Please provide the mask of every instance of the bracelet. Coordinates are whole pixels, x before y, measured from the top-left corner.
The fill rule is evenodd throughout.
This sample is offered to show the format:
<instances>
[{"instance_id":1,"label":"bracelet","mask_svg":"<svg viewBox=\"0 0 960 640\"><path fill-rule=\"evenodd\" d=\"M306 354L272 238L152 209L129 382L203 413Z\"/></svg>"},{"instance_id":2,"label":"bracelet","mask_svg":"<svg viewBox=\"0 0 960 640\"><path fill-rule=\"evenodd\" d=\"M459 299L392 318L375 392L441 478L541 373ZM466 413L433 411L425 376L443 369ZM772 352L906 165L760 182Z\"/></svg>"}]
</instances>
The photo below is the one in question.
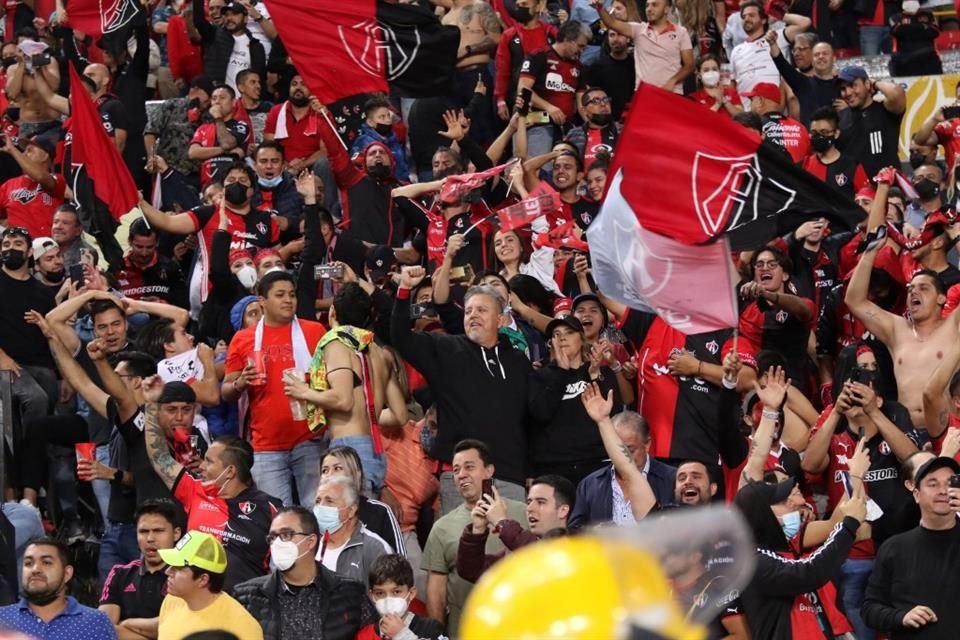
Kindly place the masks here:
<instances>
[{"instance_id":1,"label":"bracelet","mask_svg":"<svg viewBox=\"0 0 960 640\"><path fill-rule=\"evenodd\" d=\"M622 369L622 365L618 362L617 361L616 366L612 366L610 367L613 372L616 373L620 372Z\"/></svg>"},{"instance_id":2,"label":"bracelet","mask_svg":"<svg viewBox=\"0 0 960 640\"><path fill-rule=\"evenodd\" d=\"M702 366L703 362L698 360L698 364L697 377L702 377Z\"/></svg>"},{"instance_id":3,"label":"bracelet","mask_svg":"<svg viewBox=\"0 0 960 640\"><path fill-rule=\"evenodd\" d=\"M762 418L769 419L774 421L778 421L780 419L781 415L779 411L764 409L761 414Z\"/></svg>"}]
</instances>

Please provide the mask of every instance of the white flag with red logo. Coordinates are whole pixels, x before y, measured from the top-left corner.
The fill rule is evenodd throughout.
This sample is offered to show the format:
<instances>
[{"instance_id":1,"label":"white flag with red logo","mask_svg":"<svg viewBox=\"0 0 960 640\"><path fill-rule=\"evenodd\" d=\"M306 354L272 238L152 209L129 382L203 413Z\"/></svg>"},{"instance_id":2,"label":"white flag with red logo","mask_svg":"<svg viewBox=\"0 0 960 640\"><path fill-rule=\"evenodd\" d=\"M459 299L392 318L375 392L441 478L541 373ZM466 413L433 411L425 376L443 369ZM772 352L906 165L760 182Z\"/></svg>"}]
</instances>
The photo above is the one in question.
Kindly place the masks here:
<instances>
[{"instance_id":1,"label":"white flag with red logo","mask_svg":"<svg viewBox=\"0 0 960 640\"><path fill-rule=\"evenodd\" d=\"M732 266L729 244L725 239L705 245L684 244L642 228L635 210L620 191L624 173L620 169L613 177L602 209L587 231L594 279L605 294L635 309L656 312L671 326L689 335L738 326L738 309L735 297L736 278Z\"/></svg>"}]
</instances>

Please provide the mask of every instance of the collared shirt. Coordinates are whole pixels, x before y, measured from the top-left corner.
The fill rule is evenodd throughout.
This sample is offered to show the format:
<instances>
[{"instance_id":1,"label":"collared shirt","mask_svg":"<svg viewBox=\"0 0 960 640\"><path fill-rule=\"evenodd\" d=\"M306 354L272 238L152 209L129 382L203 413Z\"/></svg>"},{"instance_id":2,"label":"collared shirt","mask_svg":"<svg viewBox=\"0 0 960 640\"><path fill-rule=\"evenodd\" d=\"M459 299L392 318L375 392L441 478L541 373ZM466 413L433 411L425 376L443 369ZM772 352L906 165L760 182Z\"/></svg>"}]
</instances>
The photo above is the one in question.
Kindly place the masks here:
<instances>
[{"instance_id":1,"label":"collared shirt","mask_svg":"<svg viewBox=\"0 0 960 640\"><path fill-rule=\"evenodd\" d=\"M642 81L661 87L682 68L681 52L688 50L692 51L692 43L688 31L682 26L669 23L661 32L648 22L639 23L630 22L634 44L635 80L638 85ZM682 94L682 83L678 83L673 92Z\"/></svg>"},{"instance_id":2,"label":"collared shirt","mask_svg":"<svg viewBox=\"0 0 960 640\"><path fill-rule=\"evenodd\" d=\"M115 640L117 636L113 626L106 614L95 609L81 605L71 596L66 596L67 603L64 609L48 622L42 621L30 608L25 599L21 598L17 603L0 607L0 627L4 627L46 640Z\"/></svg>"},{"instance_id":3,"label":"collared shirt","mask_svg":"<svg viewBox=\"0 0 960 640\"><path fill-rule=\"evenodd\" d=\"M165 571L163 569L153 572L146 572L141 558L127 564L119 564L112 567L104 583L99 602L100 605L108 604L120 606L120 620L131 618L151 618L157 616L167 591Z\"/></svg>"},{"instance_id":4,"label":"collared shirt","mask_svg":"<svg viewBox=\"0 0 960 640\"><path fill-rule=\"evenodd\" d=\"M324 593L315 580L308 585L298 586L291 586L281 579L277 602L280 610L281 630L279 636L287 640L313 640L319 636L318 631L323 627Z\"/></svg>"},{"instance_id":5,"label":"collared shirt","mask_svg":"<svg viewBox=\"0 0 960 640\"><path fill-rule=\"evenodd\" d=\"M624 526L632 524L636 524L636 519L632 511L631 504L625 495L617 479L615 470L612 466L611 481L613 496L613 508L612 512L614 524L618 526ZM650 467L650 459L649 455L645 459L645 463L642 472L643 477L647 478Z\"/></svg>"}]
</instances>

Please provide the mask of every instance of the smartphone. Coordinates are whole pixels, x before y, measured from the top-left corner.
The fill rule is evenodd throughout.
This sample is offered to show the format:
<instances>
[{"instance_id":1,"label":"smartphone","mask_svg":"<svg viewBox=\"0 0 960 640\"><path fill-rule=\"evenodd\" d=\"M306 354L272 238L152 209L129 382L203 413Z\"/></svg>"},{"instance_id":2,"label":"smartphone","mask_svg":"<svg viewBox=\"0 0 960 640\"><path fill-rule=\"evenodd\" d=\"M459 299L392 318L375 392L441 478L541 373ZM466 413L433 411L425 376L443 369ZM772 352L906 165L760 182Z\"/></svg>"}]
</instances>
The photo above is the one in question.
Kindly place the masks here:
<instances>
[{"instance_id":1,"label":"smartphone","mask_svg":"<svg viewBox=\"0 0 960 640\"><path fill-rule=\"evenodd\" d=\"M69 269L69 276L75 288L80 289L85 285L85 279L83 265L81 264L71 265Z\"/></svg>"},{"instance_id":2,"label":"smartphone","mask_svg":"<svg viewBox=\"0 0 960 640\"><path fill-rule=\"evenodd\" d=\"M315 280L326 279L330 279L339 280L343 278L344 274L344 269L343 265L318 265L314 267L314 276Z\"/></svg>"},{"instance_id":3,"label":"smartphone","mask_svg":"<svg viewBox=\"0 0 960 640\"><path fill-rule=\"evenodd\" d=\"M951 106L943 108L943 112L944 118L948 120L960 117L960 106Z\"/></svg>"},{"instance_id":4,"label":"smartphone","mask_svg":"<svg viewBox=\"0 0 960 640\"><path fill-rule=\"evenodd\" d=\"M491 497L494 495L493 490L493 479L487 479L482 481L482 495L490 495Z\"/></svg>"},{"instance_id":5,"label":"smartphone","mask_svg":"<svg viewBox=\"0 0 960 640\"><path fill-rule=\"evenodd\" d=\"M960 474L953 474L949 481L949 488L955 488L960 489Z\"/></svg>"},{"instance_id":6,"label":"smartphone","mask_svg":"<svg viewBox=\"0 0 960 640\"><path fill-rule=\"evenodd\" d=\"M434 305L427 303L429 304L412 304L410 307L410 319L417 319L423 317L437 317L437 314Z\"/></svg>"},{"instance_id":7,"label":"smartphone","mask_svg":"<svg viewBox=\"0 0 960 640\"><path fill-rule=\"evenodd\" d=\"M522 103L517 113L522 117L526 117L528 114L530 109L532 98L532 89L528 88L521 90L520 96Z\"/></svg>"},{"instance_id":8,"label":"smartphone","mask_svg":"<svg viewBox=\"0 0 960 640\"><path fill-rule=\"evenodd\" d=\"M45 66L51 62L51 55L47 52L42 53L31 56L31 64L34 69L39 68Z\"/></svg>"}]
</instances>

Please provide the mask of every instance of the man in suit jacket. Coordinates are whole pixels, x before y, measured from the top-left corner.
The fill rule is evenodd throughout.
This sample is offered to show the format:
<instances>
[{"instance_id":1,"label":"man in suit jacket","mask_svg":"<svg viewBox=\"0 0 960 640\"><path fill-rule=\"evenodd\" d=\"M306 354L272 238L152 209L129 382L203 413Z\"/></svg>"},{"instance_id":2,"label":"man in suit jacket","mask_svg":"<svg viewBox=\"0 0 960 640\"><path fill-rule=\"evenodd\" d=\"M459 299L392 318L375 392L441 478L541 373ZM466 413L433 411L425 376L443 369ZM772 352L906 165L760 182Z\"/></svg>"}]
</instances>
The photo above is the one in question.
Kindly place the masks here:
<instances>
[{"instance_id":1,"label":"man in suit jacket","mask_svg":"<svg viewBox=\"0 0 960 640\"><path fill-rule=\"evenodd\" d=\"M569 528L578 528L593 524L612 521L616 524L630 524L635 520L612 465L596 471L585 477L577 487L575 506L568 520ZM618 435L627 448L637 467L643 471L660 505L672 504L675 500L675 487L676 469L648 456L647 449L650 440L649 427L641 415L632 411L625 411L613 417L614 426Z\"/></svg>"}]
</instances>

